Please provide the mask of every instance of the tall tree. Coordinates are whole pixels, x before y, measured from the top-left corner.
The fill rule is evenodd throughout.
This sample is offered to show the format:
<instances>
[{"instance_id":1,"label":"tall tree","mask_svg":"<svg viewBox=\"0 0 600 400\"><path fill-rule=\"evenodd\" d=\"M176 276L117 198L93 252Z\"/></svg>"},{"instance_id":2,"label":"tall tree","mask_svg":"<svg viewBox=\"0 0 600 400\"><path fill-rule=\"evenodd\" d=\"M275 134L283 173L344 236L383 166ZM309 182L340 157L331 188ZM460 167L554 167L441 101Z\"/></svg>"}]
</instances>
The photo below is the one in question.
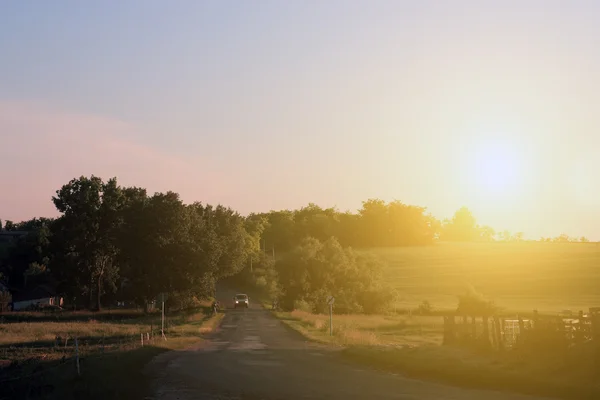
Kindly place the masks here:
<instances>
[{"instance_id":1,"label":"tall tree","mask_svg":"<svg viewBox=\"0 0 600 400\"><path fill-rule=\"evenodd\" d=\"M479 236L477 223L475 218L469 209L465 207L463 207L457 210L452 219L444 226L443 237L444 240L453 241L473 241Z\"/></svg>"},{"instance_id":2,"label":"tall tree","mask_svg":"<svg viewBox=\"0 0 600 400\"><path fill-rule=\"evenodd\" d=\"M90 305L95 301L96 310L101 310L101 297L106 289L115 290L119 275L116 260L118 253L118 247L116 241L122 220L121 209L125 202L125 198L114 177L105 183L98 177L92 176L88 178L83 176L72 180L55 193L53 201L58 211L62 213L61 220L61 226L66 231L60 242L64 247L65 256L63 261L68 261L66 268L82 285L82 291L88 295Z\"/></svg>"}]
</instances>

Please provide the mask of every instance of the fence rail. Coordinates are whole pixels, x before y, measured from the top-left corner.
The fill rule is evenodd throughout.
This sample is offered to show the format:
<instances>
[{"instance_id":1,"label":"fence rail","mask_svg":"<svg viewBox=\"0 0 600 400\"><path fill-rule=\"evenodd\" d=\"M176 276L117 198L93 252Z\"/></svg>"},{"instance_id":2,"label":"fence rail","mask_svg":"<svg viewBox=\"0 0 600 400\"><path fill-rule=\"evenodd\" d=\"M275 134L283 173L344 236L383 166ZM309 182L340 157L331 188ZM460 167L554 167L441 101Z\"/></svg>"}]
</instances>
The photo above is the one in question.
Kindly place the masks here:
<instances>
[{"instance_id":1,"label":"fence rail","mask_svg":"<svg viewBox=\"0 0 600 400\"><path fill-rule=\"evenodd\" d=\"M581 311L575 316L553 316L541 315L535 309L531 317L525 318L518 316L513 317L452 315L444 317L444 345L459 344L478 346L498 350L523 348L530 349L566 348L587 342L593 341L600 350L600 307L589 308L588 314Z\"/></svg>"}]
</instances>

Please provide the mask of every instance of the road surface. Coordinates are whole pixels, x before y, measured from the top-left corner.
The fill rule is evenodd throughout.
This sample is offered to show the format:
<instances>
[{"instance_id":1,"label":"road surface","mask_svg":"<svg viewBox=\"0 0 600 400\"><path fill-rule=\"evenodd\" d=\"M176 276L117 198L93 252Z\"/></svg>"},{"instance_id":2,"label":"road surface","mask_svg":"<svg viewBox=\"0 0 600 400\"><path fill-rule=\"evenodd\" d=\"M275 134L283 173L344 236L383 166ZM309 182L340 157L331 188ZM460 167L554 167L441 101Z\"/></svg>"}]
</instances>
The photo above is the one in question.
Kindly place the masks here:
<instances>
[{"instance_id":1,"label":"road surface","mask_svg":"<svg viewBox=\"0 0 600 400\"><path fill-rule=\"evenodd\" d=\"M397 375L377 371L340 361L335 352L323 346L308 342L251 300L250 309L234 310L228 309L219 329L206 343L195 349L166 353L156 359L152 368L154 377L154 393L151 399L170 400L214 399L227 400L293 400L297 399L384 400L396 399L415 400L533 400L529 396L478 390L471 390L405 378ZM231 305L231 296L227 296L221 304Z\"/></svg>"}]
</instances>

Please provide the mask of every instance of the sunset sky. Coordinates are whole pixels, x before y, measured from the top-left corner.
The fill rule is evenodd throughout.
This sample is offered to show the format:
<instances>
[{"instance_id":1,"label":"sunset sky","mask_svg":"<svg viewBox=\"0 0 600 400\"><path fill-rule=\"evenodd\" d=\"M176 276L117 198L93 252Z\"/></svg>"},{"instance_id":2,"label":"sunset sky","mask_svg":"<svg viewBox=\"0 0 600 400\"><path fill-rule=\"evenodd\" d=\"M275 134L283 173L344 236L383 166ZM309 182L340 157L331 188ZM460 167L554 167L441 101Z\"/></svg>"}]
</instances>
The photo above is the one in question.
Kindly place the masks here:
<instances>
[{"instance_id":1,"label":"sunset sky","mask_svg":"<svg viewBox=\"0 0 600 400\"><path fill-rule=\"evenodd\" d=\"M172 190L179 192L184 200L226 204L242 212L301 207L309 202L355 211L368 197L426 206L435 217L446 218L463 205L471 209L480 222L500 230L521 231L534 238L565 233L600 240L600 7L597 1L520 0L490 1L276 1L25 1L5 1L0 4L0 220L57 215L50 200L55 190L75 176L95 174L105 178L117 176L121 184L147 187L150 192Z\"/></svg>"}]
</instances>

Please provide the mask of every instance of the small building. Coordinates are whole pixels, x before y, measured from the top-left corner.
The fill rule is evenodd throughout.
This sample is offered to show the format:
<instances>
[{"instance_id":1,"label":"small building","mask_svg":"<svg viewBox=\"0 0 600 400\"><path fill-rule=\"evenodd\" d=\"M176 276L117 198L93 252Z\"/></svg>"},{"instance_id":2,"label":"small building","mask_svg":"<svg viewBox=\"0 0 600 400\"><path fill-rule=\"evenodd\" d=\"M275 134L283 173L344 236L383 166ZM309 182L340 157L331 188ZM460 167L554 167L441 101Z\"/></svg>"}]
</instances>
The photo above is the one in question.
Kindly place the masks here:
<instances>
[{"instance_id":1,"label":"small building","mask_svg":"<svg viewBox=\"0 0 600 400\"><path fill-rule=\"evenodd\" d=\"M62 307L63 303L63 298L55 294L57 293L48 286L40 285L30 290L14 293L13 296L12 311L23 311L35 309L42 309L46 307L53 307L55 306Z\"/></svg>"},{"instance_id":2,"label":"small building","mask_svg":"<svg viewBox=\"0 0 600 400\"><path fill-rule=\"evenodd\" d=\"M0 230L0 243L9 243L18 238L27 235L28 231L10 231Z\"/></svg>"}]
</instances>

